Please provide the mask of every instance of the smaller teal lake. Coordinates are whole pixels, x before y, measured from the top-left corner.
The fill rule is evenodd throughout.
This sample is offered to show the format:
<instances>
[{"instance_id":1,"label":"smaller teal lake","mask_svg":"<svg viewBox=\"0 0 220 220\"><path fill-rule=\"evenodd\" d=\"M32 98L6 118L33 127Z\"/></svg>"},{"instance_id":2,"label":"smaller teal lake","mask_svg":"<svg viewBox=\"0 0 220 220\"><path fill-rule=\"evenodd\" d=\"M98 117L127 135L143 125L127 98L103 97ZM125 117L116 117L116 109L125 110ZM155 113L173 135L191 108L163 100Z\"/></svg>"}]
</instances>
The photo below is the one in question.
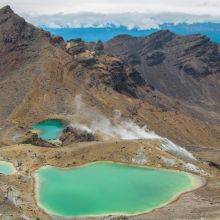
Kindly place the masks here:
<instances>
[{"instance_id":1,"label":"smaller teal lake","mask_svg":"<svg viewBox=\"0 0 220 220\"><path fill-rule=\"evenodd\" d=\"M9 175L10 175L16 172L16 170L12 163L4 161L0 161L0 174Z\"/></svg>"},{"instance_id":2,"label":"smaller teal lake","mask_svg":"<svg viewBox=\"0 0 220 220\"><path fill-rule=\"evenodd\" d=\"M65 125L61 120L57 119L48 119L43 121L42 121L32 126L32 129L37 131L39 137L45 140L55 140L59 139L60 136L62 132L65 127Z\"/></svg>"},{"instance_id":3,"label":"smaller teal lake","mask_svg":"<svg viewBox=\"0 0 220 220\"><path fill-rule=\"evenodd\" d=\"M182 193L196 188L201 185L201 181L200 177L188 173L154 168L130 166L116 163L102 162L98 162L75 168L67 169L63 169L47 166L41 168L35 172L36 188L36 195L39 206L47 212L55 216L70 217L78 217L99 216L119 214L132 215L150 211L154 209L162 206L172 201Z\"/></svg>"}]
</instances>

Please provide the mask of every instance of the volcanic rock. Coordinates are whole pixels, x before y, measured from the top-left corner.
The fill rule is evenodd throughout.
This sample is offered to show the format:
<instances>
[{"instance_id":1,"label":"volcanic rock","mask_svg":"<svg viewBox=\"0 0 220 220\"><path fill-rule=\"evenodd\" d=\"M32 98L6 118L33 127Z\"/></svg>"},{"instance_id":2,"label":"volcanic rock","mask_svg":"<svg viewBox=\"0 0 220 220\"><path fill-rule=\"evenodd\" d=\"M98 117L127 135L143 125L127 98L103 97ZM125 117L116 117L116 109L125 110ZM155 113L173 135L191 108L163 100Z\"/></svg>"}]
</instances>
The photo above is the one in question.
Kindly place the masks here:
<instances>
[{"instance_id":1,"label":"volcanic rock","mask_svg":"<svg viewBox=\"0 0 220 220\"><path fill-rule=\"evenodd\" d=\"M85 50L85 51L79 54L74 58L76 58L78 62L87 67L96 63L95 56L94 52L88 51L90 50Z\"/></svg>"},{"instance_id":2,"label":"volcanic rock","mask_svg":"<svg viewBox=\"0 0 220 220\"><path fill-rule=\"evenodd\" d=\"M99 40L95 45L94 48L95 53L98 55L102 55L104 52L104 46L103 42Z\"/></svg>"},{"instance_id":3,"label":"volcanic rock","mask_svg":"<svg viewBox=\"0 0 220 220\"><path fill-rule=\"evenodd\" d=\"M211 115L209 111L216 112L219 116L220 102L220 87L219 83L220 71L220 46L210 41L210 38L200 35L179 36L169 31L165 30L166 31L160 31L149 36L145 37L118 36L109 41L105 45L105 54L118 56L123 60L143 77L143 79L157 91L172 99L176 99L181 102L182 107L179 110L200 120L209 120ZM155 101L151 98L150 102L157 106L161 105L160 101ZM146 96L142 95L142 98L150 100ZM216 118L213 122L220 121Z\"/></svg>"},{"instance_id":4,"label":"volcanic rock","mask_svg":"<svg viewBox=\"0 0 220 220\"><path fill-rule=\"evenodd\" d=\"M82 130L74 127L68 126L69 127L65 128L60 138L64 146L65 145L70 144L72 142L82 142L95 141L95 136L91 133L85 130Z\"/></svg>"},{"instance_id":5,"label":"volcanic rock","mask_svg":"<svg viewBox=\"0 0 220 220\"><path fill-rule=\"evenodd\" d=\"M66 45L67 52L72 55L75 55L80 53L85 52L85 51L87 48L84 42L80 39L75 39L68 41Z\"/></svg>"}]
</instances>

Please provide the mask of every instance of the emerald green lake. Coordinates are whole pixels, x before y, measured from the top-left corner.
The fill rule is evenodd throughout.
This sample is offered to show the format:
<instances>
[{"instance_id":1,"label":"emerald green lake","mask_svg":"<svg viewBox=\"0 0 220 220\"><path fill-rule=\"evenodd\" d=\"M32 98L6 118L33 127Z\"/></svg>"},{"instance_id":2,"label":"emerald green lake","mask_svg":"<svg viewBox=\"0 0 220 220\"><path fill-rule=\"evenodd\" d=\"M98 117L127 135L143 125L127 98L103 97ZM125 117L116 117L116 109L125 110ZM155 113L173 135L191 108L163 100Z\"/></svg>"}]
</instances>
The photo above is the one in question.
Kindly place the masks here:
<instances>
[{"instance_id":1,"label":"emerald green lake","mask_svg":"<svg viewBox=\"0 0 220 220\"><path fill-rule=\"evenodd\" d=\"M0 161L0 174L9 175L13 174L13 172L14 174L16 170L12 163L4 161Z\"/></svg>"},{"instance_id":2,"label":"emerald green lake","mask_svg":"<svg viewBox=\"0 0 220 220\"><path fill-rule=\"evenodd\" d=\"M59 138L61 134L63 129L64 129L65 125L61 120L55 119L49 119L40 122L32 126L33 131L34 130L37 130L39 132L38 135L41 138L45 140L55 140L59 139Z\"/></svg>"},{"instance_id":3,"label":"emerald green lake","mask_svg":"<svg viewBox=\"0 0 220 220\"><path fill-rule=\"evenodd\" d=\"M39 206L47 212L55 216L70 217L79 217L103 215L116 214L120 214L131 215L150 211L154 209L162 206L171 201L184 192L193 189L198 183L198 177L187 173L143 167L138 167L106 162L99 162L86 165L81 167L68 169L61 169L49 166L40 168L35 174L36 182L36 194Z\"/></svg>"}]
</instances>

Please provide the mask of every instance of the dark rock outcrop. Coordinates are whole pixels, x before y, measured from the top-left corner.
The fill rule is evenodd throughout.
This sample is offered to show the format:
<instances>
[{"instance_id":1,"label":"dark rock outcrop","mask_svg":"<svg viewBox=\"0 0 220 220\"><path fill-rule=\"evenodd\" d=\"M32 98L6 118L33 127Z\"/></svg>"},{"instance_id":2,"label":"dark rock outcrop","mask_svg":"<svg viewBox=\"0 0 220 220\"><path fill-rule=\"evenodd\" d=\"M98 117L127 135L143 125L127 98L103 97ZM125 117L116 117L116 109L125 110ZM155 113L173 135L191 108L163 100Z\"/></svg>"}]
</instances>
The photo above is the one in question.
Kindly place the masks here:
<instances>
[{"instance_id":1,"label":"dark rock outcrop","mask_svg":"<svg viewBox=\"0 0 220 220\"><path fill-rule=\"evenodd\" d=\"M94 50L97 55L102 55L104 52L104 46L103 42L99 40L94 46Z\"/></svg>"},{"instance_id":2,"label":"dark rock outcrop","mask_svg":"<svg viewBox=\"0 0 220 220\"><path fill-rule=\"evenodd\" d=\"M74 127L68 126L69 127L65 128L60 138L60 141L61 139L63 145L65 145L69 144L73 142L82 142L95 141L95 136L91 133L84 130L80 130L80 129Z\"/></svg>"},{"instance_id":3,"label":"dark rock outcrop","mask_svg":"<svg viewBox=\"0 0 220 220\"><path fill-rule=\"evenodd\" d=\"M69 40L67 43L66 48L68 53L72 55L75 55L86 51L87 48L85 43L80 39L72 39L74 40Z\"/></svg>"},{"instance_id":4,"label":"dark rock outcrop","mask_svg":"<svg viewBox=\"0 0 220 220\"><path fill-rule=\"evenodd\" d=\"M104 48L106 54L120 57L123 61L142 77L146 82L146 86L150 85L158 92L157 96L161 93L169 98L181 101L182 105L181 110L188 114L203 120L208 120L211 116L210 111L217 112L219 113L220 105L220 87L219 83L220 77L220 46L210 41L210 38L200 35L179 36L167 30L163 31L163 30L146 37L118 36L107 42ZM151 99L151 102L159 106L163 103L155 99ZM138 96L138 98L150 99L142 93L142 96Z\"/></svg>"},{"instance_id":5,"label":"dark rock outcrop","mask_svg":"<svg viewBox=\"0 0 220 220\"><path fill-rule=\"evenodd\" d=\"M208 161L209 166L214 167L215 167L215 168L220 170L220 164L218 163L216 163L212 161Z\"/></svg>"},{"instance_id":6,"label":"dark rock outcrop","mask_svg":"<svg viewBox=\"0 0 220 220\"><path fill-rule=\"evenodd\" d=\"M58 36L52 36L51 39L52 44L54 44L56 46L60 46L60 45L64 47L65 43L64 44L64 39L62 37Z\"/></svg>"},{"instance_id":7,"label":"dark rock outcrop","mask_svg":"<svg viewBox=\"0 0 220 220\"><path fill-rule=\"evenodd\" d=\"M129 76L134 83L136 85L141 86L145 86L146 84L146 82L138 71L134 69L131 69L130 73L129 71Z\"/></svg>"},{"instance_id":8,"label":"dark rock outcrop","mask_svg":"<svg viewBox=\"0 0 220 220\"><path fill-rule=\"evenodd\" d=\"M76 61L86 67L89 67L95 64L96 62L95 56L94 52L92 52L88 50L85 51L80 53L76 56L75 55L75 59L78 60Z\"/></svg>"},{"instance_id":9,"label":"dark rock outcrop","mask_svg":"<svg viewBox=\"0 0 220 220\"><path fill-rule=\"evenodd\" d=\"M145 57L147 65L150 66L158 65L162 63L165 59L165 57L164 53L157 51L156 52L149 54L148 53L146 57Z\"/></svg>"}]
</instances>

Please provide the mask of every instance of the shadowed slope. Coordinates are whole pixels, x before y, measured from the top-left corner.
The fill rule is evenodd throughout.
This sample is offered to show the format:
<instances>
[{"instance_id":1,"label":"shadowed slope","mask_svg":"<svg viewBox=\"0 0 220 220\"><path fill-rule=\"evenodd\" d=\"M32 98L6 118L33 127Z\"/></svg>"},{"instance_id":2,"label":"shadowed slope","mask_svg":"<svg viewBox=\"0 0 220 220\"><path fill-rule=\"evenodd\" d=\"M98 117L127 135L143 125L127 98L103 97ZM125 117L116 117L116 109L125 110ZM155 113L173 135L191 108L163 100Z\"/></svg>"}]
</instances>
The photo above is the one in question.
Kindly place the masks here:
<instances>
[{"instance_id":1,"label":"shadowed slope","mask_svg":"<svg viewBox=\"0 0 220 220\"><path fill-rule=\"evenodd\" d=\"M123 35L114 38L105 44L105 53L119 56L139 73L145 80L148 83L158 91L162 93L176 101L175 106L181 111L205 121L209 120L215 123L219 123L220 95L220 87L219 83L220 75L220 46L210 41L210 39L201 35L179 36L169 31L160 31L147 37L134 37Z\"/></svg>"}]
</instances>

